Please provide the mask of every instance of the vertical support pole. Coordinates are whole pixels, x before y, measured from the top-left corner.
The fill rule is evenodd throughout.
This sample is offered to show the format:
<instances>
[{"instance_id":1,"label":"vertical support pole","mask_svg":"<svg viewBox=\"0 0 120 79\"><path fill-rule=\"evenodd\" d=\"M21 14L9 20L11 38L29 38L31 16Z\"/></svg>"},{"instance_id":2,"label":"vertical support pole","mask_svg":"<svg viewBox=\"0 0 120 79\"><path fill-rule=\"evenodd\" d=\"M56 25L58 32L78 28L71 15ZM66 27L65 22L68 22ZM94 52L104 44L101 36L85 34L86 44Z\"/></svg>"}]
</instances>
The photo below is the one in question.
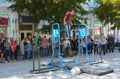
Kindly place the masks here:
<instances>
[{"instance_id":1,"label":"vertical support pole","mask_svg":"<svg viewBox=\"0 0 120 79\"><path fill-rule=\"evenodd\" d=\"M76 63L78 63L80 59L80 53L81 55L80 46L80 36L81 38L80 33L80 23L78 26L78 57Z\"/></svg>"},{"instance_id":2,"label":"vertical support pole","mask_svg":"<svg viewBox=\"0 0 120 79\"><path fill-rule=\"evenodd\" d=\"M58 57L60 61L60 66L63 66L63 61L61 55L60 41L60 27L59 23L54 23L52 26L52 58L51 63L55 62L54 61L54 52L55 38L59 39L58 40ZM57 29L55 29L55 27L53 26L57 25Z\"/></svg>"},{"instance_id":3,"label":"vertical support pole","mask_svg":"<svg viewBox=\"0 0 120 79\"><path fill-rule=\"evenodd\" d=\"M87 34L87 29L85 25L84 24L86 31L85 29L86 33L86 39L85 37L86 41L86 56L88 63L89 65L90 63L90 58L88 52L88 41L87 37L88 39Z\"/></svg>"},{"instance_id":4,"label":"vertical support pole","mask_svg":"<svg viewBox=\"0 0 120 79\"><path fill-rule=\"evenodd\" d=\"M53 33L54 28L52 24L52 58L50 64L53 64L54 60L54 31Z\"/></svg>"},{"instance_id":5,"label":"vertical support pole","mask_svg":"<svg viewBox=\"0 0 120 79\"><path fill-rule=\"evenodd\" d=\"M59 39L60 25L58 23L54 23L53 25L52 23L52 58L50 64L53 64L54 60L54 54L55 50L54 52L55 44L55 38L57 37ZM56 29L54 28L55 24L56 25L59 27ZM58 33L56 37L55 33L57 29ZM59 43L59 40L58 41ZM59 52L59 51L58 50L58 52Z\"/></svg>"},{"instance_id":6,"label":"vertical support pole","mask_svg":"<svg viewBox=\"0 0 120 79\"><path fill-rule=\"evenodd\" d=\"M78 25L78 53L77 64L80 59L80 53L81 55L80 46L80 38L86 36L85 40L86 42L86 57L89 64L90 64L90 58L88 54L88 44L87 40L88 42L87 37L87 30L86 25ZM79 27L82 26L81 28Z\"/></svg>"},{"instance_id":7,"label":"vertical support pole","mask_svg":"<svg viewBox=\"0 0 120 79\"><path fill-rule=\"evenodd\" d=\"M35 69L35 59L34 54L35 54L34 50L34 46L32 47L33 51L32 49L33 55L32 53L33 59L33 72Z\"/></svg>"},{"instance_id":8,"label":"vertical support pole","mask_svg":"<svg viewBox=\"0 0 120 79\"><path fill-rule=\"evenodd\" d=\"M38 52L38 67L40 73L40 53L39 49L40 51L40 47L37 48Z\"/></svg>"}]
</instances>

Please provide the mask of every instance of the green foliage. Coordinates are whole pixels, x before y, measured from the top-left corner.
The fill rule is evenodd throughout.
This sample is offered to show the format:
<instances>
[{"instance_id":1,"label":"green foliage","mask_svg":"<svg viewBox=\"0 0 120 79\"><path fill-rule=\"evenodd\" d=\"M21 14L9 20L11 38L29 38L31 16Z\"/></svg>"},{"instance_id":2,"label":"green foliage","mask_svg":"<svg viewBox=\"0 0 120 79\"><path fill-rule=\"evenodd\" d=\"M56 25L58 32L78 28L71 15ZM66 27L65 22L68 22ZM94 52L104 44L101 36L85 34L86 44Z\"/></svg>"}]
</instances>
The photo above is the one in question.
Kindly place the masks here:
<instances>
[{"instance_id":1,"label":"green foliage","mask_svg":"<svg viewBox=\"0 0 120 79\"><path fill-rule=\"evenodd\" d=\"M78 13L82 14L86 14L88 12L86 11L82 8L80 4L85 2L87 0L8 0L10 1L13 1L13 3L16 3L11 6L9 7L15 11L20 12L21 12L25 9L27 9L28 13L34 17L35 24L36 23L38 23L40 19L41 20L46 20L50 23L49 27L43 30L44 29L39 30L39 31L43 32L41 31L45 32L49 32L51 28L51 24L55 22L57 22L61 24L62 26L63 22L63 18L66 12L73 9ZM76 20L75 18L74 20Z\"/></svg>"},{"instance_id":2,"label":"green foliage","mask_svg":"<svg viewBox=\"0 0 120 79\"><path fill-rule=\"evenodd\" d=\"M118 28L120 29L120 1L118 0L96 0L96 2L98 5L98 7L94 8L94 11L93 11L101 21L106 23L111 22L113 25L114 23L114 25L113 29Z\"/></svg>"}]
</instances>

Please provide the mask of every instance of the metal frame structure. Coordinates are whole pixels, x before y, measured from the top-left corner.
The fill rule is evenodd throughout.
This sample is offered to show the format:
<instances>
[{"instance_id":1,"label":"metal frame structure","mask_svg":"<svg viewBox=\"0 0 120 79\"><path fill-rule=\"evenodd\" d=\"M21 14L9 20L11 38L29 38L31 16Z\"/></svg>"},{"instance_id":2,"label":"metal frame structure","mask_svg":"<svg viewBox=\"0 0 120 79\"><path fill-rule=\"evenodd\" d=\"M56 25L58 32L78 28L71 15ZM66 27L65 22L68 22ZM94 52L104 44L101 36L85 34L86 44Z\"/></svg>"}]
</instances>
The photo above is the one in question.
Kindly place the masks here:
<instances>
[{"instance_id":1,"label":"metal frame structure","mask_svg":"<svg viewBox=\"0 0 120 79\"><path fill-rule=\"evenodd\" d=\"M78 34L79 32L78 37L78 55L75 62L73 59L72 64L72 66L70 66L68 65L72 63L70 63L66 65L67 64L63 62L62 53L61 55L60 46L60 27L59 23L54 23L52 26L52 57L50 63L46 66L48 66L52 67L56 69L56 68L67 72L70 72L71 67L79 64L80 56L81 52L80 51L80 38L84 36L86 36L86 47L87 47L87 34L87 30L86 25L78 25ZM54 55L55 41L56 37L58 40L58 53L59 63L57 62L58 63L54 62ZM90 63L90 58L88 54L88 48L87 48L86 49L86 58L87 58L89 65ZM54 26L55 26L56 24L57 28L56 30ZM80 26L83 26L81 29Z\"/></svg>"},{"instance_id":2,"label":"metal frame structure","mask_svg":"<svg viewBox=\"0 0 120 79\"><path fill-rule=\"evenodd\" d=\"M60 27L59 23L55 23L53 24L52 25L52 57L50 62L47 66L53 67L53 68L62 70L66 72L70 72L70 70L64 65L62 56L61 52L60 43ZM57 63L55 64L54 60L54 56L55 50L54 52L55 46L55 41L56 37L58 41L58 53L59 63ZM55 29L55 26L57 26L57 29ZM59 65L58 66L58 64L59 64Z\"/></svg>"},{"instance_id":3,"label":"metal frame structure","mask_svg":"<svg viewBox=\"0 0 120 79\"><path fill-rule=\"evenodd\" d=\"M85 37L86 45L86 57L89 64L90 64L90 58L88 54L88 46L87 42L88 44L87 39L87 29L85 24L81 25L79 23L78 28L78 51L77 64L80 59L80 55L81 53L80 48L81 50L80 45L80 39L81 37Z\"/></svg>"},{"instance_id":4,"label":"metal frame structure","mask_svg":"<svg viewBox=\"0 0 120 79\"><path fill-rule=\"evenodd\" d=\"M37 73L41 73L51 71L58 70L62 70L66 72L70 73L71 69L75 66L79 66L78 67L80 66L81 71L87 73L91 74L100 75L109 73L113 72L113 69L108 69L102 68L100 67L95 65L95 66L91 64L90 58L88 53L87 38L87 30L86 25L78 25L78 55L76 59L76 62L68 63L63 62L63 60L60 48L60 27L59 23L55 23L53 24L52 25L52 57L50 62L46 64L43 64L47 67L45 68L41 68L40 65L40 55L38 52L38 69L35 69L35 62L34 55L33 56L33 70L31 71L32 73L36 72ZM80 50L80 41L81 37L83 37L86 36L85 43L86 41L86 55L87 61L89 65L86 66L84 65L79 64L81 51ZM58 55L59 61L55 62L57 61L54 61L54 54L55 52L54 51L56 43L55 45L55 39L59 40L58 41ZM96 69L101 71L95 72L96 71L94 71ZM57 26L57 28L56 30L54 26ZM33 54L34 54L34 50L33 49ZM102 69L102 73L101 70L101 68Z\"/></svg>"},{"instance_id":5,"label":"metal frame structure","mask_svg":"<svg viewBox=\"0 0 120 79\"><path fill-rule=\"evenodd\" d=\"M80 48L80 38L84 36L87 36L87 30L86 25L78 25L78 34L79 32L78 37L78 55L75 62L75 60L71 60L73 61L71 62L66 64L66 63L63 62L63 60L60 48L60 27L59 23L54 23L52 26L52 57L50 63L46 66L48 66L52 67L56 69L56 68L67 72L70 72L72 66L78 65L81 65L79 64L80 58L80 53L81 55ZM54 60L54 53L55 45L55 41L56 37L58 40L58 52L59 64L57 61L57 64ZM88 48L87 48L86 49L86 56L88 60L89 65L90 63L90 58L88 54ZM87 39L86 37L86 47L87 47ZM56 30L54 26L57 26L57 28ZM81 29L80 26L83 26ZM72 65L70 64L72 63Z\"/></svg>"},{"instance_id":6,"label":"metal frame structure","mask_svg":"<svg viewBox=\"0 0 120 79\"><path fill-rule=\"evenodd\" d=\"M33 71L38 71L39 73L44 71L48 71L52 69L50 68L53 68L53 70L62 70L66 72L70 72L71 68L73 66L78 65L80 66L80 64L79 64L81 51L79 50L81 49L80 46L80 41L81 37L82 37L86 36L86 57L88 61L89 65L90 63L90 58L88 54L87 42L87 30L86 25L82 25L78 25L78 55L75 62L73 59L73 61L69 63L67 63L67 66L63 61L61 50L60 43L60 27L59 23L56 23L52 24L52 56L50 62L47 64L44 65L48 67L46 68L41 68L40 65L40 56L39 58L40 54L38 52L38 69L35 69L35 63L34 52L33 55ZM59 61L55 62L57 61L54 61L55 47L56 43L55 45L55 39L57 39L58 43L57 41L58 47L58 55ZM72 65L71 67L70 65L71 65L72 62ZM57 28L54 27L57 26ZM80 27L82 26L82 28Z\"/></svg>"}]
</instances>

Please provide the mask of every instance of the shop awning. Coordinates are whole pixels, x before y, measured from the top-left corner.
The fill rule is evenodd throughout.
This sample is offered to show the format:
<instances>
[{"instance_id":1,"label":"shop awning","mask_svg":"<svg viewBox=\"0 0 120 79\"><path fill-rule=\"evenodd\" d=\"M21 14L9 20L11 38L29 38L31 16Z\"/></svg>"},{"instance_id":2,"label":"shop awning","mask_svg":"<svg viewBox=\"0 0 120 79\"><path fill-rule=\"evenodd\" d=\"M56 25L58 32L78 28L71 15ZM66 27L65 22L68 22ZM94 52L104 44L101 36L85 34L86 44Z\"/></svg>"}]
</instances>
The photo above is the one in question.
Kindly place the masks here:
<instances>
[{"instance_id":1,"label":"shop awning","mask_svg":"<svg viewBox=\"0 0 120 79\"><path fill-rule=\"evenodd\" d=\"M0 17L0 25L8 25L8 18L4 17Z\"/></svg>"}]
</instances>

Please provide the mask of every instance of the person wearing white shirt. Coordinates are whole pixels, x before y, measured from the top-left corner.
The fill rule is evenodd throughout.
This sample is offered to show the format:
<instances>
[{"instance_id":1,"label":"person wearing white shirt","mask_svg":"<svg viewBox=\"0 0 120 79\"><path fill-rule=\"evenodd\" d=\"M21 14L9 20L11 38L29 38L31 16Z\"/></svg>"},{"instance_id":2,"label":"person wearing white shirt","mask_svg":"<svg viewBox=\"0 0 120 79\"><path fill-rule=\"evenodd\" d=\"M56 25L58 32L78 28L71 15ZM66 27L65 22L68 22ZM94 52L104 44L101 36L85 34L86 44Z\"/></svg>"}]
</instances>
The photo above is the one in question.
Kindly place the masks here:
<instances>
[{"instance_id":1,"label":"person wearing white shirt","mask_svg":"<svg viewBox=\"0 0 120 79\"><path fill-rule=\"evenodd\" d=\"M65 54L64 52L65 56L68 56L69 58L70 54L70 46L71 48L70 42L68 38L66 38L64 42Z\"/></svg>"},{"instance_id":2,"label":"person wearing white shirt","mask_svg":"<svg viewBox=\"0 0 120 79\"><path fill-rule=\"evenodd\" d=\"M102 49L103 53L104 56L106 53L106 45L107 41L105 36L101 36L100 41L100 45ZM101 52L100 51L100 53L101 53Z\"/></svg>"},{"instance_id":3,"label":"person wearing white shirt","mask_svg":"<svg viewBox=\"0 0 120 79\"><path fill-rule=\"evenodd\" d=\"M99 43L100 41L98 37L95 37L94 40L93 44L94 42L94 53L97 53L98 55L98 49Z\"/></svg>"}]
</instances>

